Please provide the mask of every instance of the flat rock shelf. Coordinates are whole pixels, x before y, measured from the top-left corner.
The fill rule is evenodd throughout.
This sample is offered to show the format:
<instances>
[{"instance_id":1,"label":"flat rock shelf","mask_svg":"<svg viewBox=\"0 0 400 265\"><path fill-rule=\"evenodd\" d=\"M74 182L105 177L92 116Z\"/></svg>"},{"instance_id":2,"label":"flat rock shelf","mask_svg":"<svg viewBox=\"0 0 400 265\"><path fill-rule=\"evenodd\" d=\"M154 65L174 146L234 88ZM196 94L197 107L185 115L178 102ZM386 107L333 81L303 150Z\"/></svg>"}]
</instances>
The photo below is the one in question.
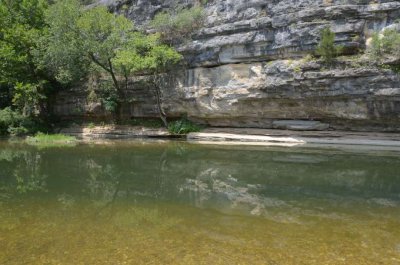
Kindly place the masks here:
<instances>
[{"instance_id":1,"label":"flat rock shelf","mask_svg":"<svg viewBox=\"0 0 400 265\"><path fill-rule=\"evenodd\" d=\"M198 133L190 133L187 137L188 141L204 143L219 144L223 143L232 144L257 145L264 145L295 146L301 145L318 146L334 145L359 146L368 146L383 147L386 149L400 149L400 134L396 133L376 133L354 132L326 131L297 131L279 130L259 129L219 128L210 128Z\"/></svg>"}]
</instances>

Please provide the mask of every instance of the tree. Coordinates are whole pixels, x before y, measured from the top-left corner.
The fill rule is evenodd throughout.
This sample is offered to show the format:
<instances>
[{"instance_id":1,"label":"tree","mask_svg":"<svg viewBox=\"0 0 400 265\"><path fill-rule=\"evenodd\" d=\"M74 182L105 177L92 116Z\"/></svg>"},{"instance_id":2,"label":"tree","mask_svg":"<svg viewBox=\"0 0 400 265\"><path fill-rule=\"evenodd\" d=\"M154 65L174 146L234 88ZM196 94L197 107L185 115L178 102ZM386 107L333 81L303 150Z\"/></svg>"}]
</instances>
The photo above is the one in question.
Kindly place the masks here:
<instances>
[{"instance_id":1,"label":"tree","mask_svg":"<svg viewBox=\"0 0 400 265\"><path fill-rule=\"evenodd\" d=\"M114 89L118 95L118 107L120 102L124 97L124 93L117 79L117 73L113 64L113 60L118 50L122 48L134 29L133 23L124 17L110 13L105 6L101 6L85 10L77 0L62 0L51 6L46 14L46 21L49 26L48 34L42 40L42 49L39 53L43 66L54 73L58 81L67 84L79 80L87 75L89 71L93 70L93 66L108 74L112 81Z\"/></svg>"},{"instance_id":2,"label":"tree","mask_svg":"<svg viewBox=\"0 0 400 265\"><path fill-rule=\"evenodd\" d=\"M36 62L40 67L55 77L60 83L65 85L77 81L86 76L87 70L90 64L90 61L85 54L85 52L82 48L83 45L77 23L83 13L80 5L78 1L69 1L61 0L49 7L45 14L45 21L48 26L46 33L38 41L38 47L36 50Z\"/></svg>"},{"instance_id":3,"label":"tree","mask_svg":"<svg viewBox=\"0 0 400 265\"><path fill-rule=\"evenodd\" d=\"M116 66L120 73L124 74L126 88L128 85L128 76L138 76L147 75L147 81L151 83L155 90L155 95L157 102L158 111L161 119L166 127L168 126L166 115L162 109L161 98L161 87L163 82L163 78L162 74L164 74L180 61L182 57L176 50L167 45L161 43L160 38L158 34L150 35L144 35L140 33L133 33L123 48L119 50L113 62Z\"/></svg>"},{"instance_id":4,"label":"tree","mask_svg":"<svg viewBox=\"0 0 400 265\"><path fill-rule=\"evenodd\" d=\"M37 67L35 60L34 50L37 44L36 41L44 34L46 26L44 19L44 14L47 7L47 0L22 0L18 1L12 0L1 0L0 5L0 94L5 95L6 98L14 98L14 102L19 102L16 106L26 110L29 109L37 108L42 104L49 86L53 81L51 77ZM21 102L28 97L23 96L30 92L29 101ZM34 86L36 91L33 95L31 92ZM31 114L34 112L26 112L26 114ZM28 106L30 103L35 105ZM31 91L25 91L26 88Z\"/></svg>"},{"instance_id":5,"label":"tree","mask_svg":"<svg viewBox=\"0 0 400 265\"><path fill-rule=\"evenodd\" d=\"M316 51L319 56L327 63L329 64L333 62L334 58L341 52L342 47L340 46L335 45L335 34L328 26L321 31L321 39Z\"/></svg>"},{"instance_id":6,"label":"tree","mask_svg":"<svg viewBox=\"0 0 400 265\"><path fill-rule=\"evenodd\" d=\"M171 47L161 44L159 35L145 35L136 31L132 22L122 16L110 13L106 8L101 6L90 9L84 9L77 0L61 0L49 8L46 18L49 28L48 34L43 39L43 48L41 52L44 64L61 82L66 83L81 79L90 71L98 69L107 74L112 79L113 90L105 89L103 95L107 102L106 107L111 111L115 106L117 113L121 103L125 98L124 91L127 87L129 76L143 74L152 76L151 80L156 84L156 75L164 72L171 65L180 60L181 56ZM121 86L117 76L125 76L125 87ZM157 89L157 99L160 99L158 87ZM158 104L160 110L161 104Z\"/></svg>"}]
</instances>

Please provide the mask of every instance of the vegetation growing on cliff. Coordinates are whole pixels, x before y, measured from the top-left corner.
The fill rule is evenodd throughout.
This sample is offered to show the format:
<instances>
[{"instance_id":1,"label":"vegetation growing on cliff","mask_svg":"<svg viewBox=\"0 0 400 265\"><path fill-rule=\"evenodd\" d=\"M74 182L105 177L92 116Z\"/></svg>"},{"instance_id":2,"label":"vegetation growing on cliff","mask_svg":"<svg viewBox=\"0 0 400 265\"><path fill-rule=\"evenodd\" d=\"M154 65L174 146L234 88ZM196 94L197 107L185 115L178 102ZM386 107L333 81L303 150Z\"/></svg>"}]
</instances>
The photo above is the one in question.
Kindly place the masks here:
<instances>
[{"instance_id":1,"label":"vegetation growing on cliff","mask_svg":"<svg viewBox=\"0 0 400 265\"><path fill-rule=\"evenodd\" d=\"M204 9L200 6L196 6L189 9L183 9L179 8L171 10L167 12L162 12L157 14L149 25L161 34L161 38L166 42L170 44L174 44L179 43L191 37L194 32L202 27L205 17Z\"/></svg>"},{"instance_id":2,"label":"vegetation growing on cliff","mask_svg":"<svg viewBox=\"0 0 400 265\"><path fill-rule=\"evenodd\" d=\"M341 46L335 45L335 34L328 26L321 31L321 37L319 45L317 47L316 51L317 55L321 56L321 57L325 63L330 64L332 63L335 57L337 57L340 52L341 52L342 48Z\"/></svg>"},{"instance_id":3,"label":"vegetation growing on cliff","mask_svg":"<svg viewBox=\"0 0 400 265\"><path fill-rule=\"evenodd\" d=\"M377 32L373 33L369 47L367 50L367 53L372 60L382 66L391 68L397 72L400 72L400 33L393 29L385 29L381 34Z\"/></svg>"},{"instance_id":4,"label":"vegetation growing on cliff","mask_svg":"<svg viewBox=\"0 0 400 265\"><path fill-rule=\"evenodd\" d=\"M103 114L104 110L114 113L116 119L123 103L143 99L129 98L127 90L130 94L138 81L147 83L139 88L147 88L154 93L161 118L167 126L166 116L162 108L161 95L162 87L172 80L165 74L181 61L182 57L173 47L186 49L192 68L200 61L205 68L231 63L229 51L235 52L235 35L244 36L248 31L240 29L249 25L237 23L235 19L227 19L235 25L223 25L212 13L213 9L208 10L211 16L209 22L217 32L209 34L212 30L198 31L204 27L205 13L201 5L207 1L195 1L194 7L188 8L162 9L149 24L141 24L154 10L136 20L144 27L139 29L130 20L116 13L121 11L119 4L111 5L110 9L114 8L115 14L110 12L106 7L99 5L82 6L82 2L90 4L91 0L22 0L18 1L2 0L0 4L0 109L4 109L2 113L2 133L29 133L34 122L46 119L49 112L48 104L57 90L73 86L84 88L82 84L89 77L94 81L89 85L91 94L86 97L94 106L81 107L78 102L69 113L76 115L84 115L86 109L92 113ZM386 30L374 34L371 44L364 55L364 38L368 38L369 28L359 32L345 32L336 23L335 30L340 33L340 41L346 44L346 53L355 55L335 59L341 52L341 47L335 43L335 34L329 27L322 29L318 47L309 53L319 55L322 71L328 65L337 68L377 67L388 68L399 71L400 46L399 27L393 24ZM253 38L241 38L241 44L246 46L245 56L251 56L253 61L274 60L276 51L285 59L295 58L299 55L292 51L305 51L317 44L314 29L325 26L325 19L312 24L313 28L302 30L300 36L310 36L303 42L288 38L296 32L285 32L285 36L277 35L273 43L265 40L270 38L257 31ZM253 41L269 44L252 56ZM196 33L203 35L192 45L184 46L185 40L195 37ZM301 64L294 63L289 71L302 72ZM127 1L124 11L133 10ZM349 61L348 65L339 63L342 58ZM280 37L280 45L275 45ZM285 22L291 24L294 20Z\"/></svg>"}]
</instances>

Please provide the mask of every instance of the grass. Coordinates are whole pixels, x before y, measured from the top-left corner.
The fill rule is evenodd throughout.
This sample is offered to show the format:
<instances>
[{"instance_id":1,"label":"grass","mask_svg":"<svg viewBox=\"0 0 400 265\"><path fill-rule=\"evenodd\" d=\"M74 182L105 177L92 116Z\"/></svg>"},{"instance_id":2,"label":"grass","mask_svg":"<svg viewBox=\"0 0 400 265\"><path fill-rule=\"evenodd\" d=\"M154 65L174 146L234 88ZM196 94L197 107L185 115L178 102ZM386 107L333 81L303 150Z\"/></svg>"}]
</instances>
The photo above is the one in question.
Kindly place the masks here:
<instances>
[{"instance_id":1,"label":"grass","mask_svg":"<svg viewBox=\"0 0 400 265\"><path fill-rule=\"evenodd\" d=\"M196 124L195 124L188 120L184 118L183 119L175 121L170 123L168 127L169 132L175 134L179 135L183 134L187 134L193 132L199 132L202 128L202 127Z\"/></svg>"},{"instance_id":2,"label":"grass","mask_svg":"<svg viewBox=\"0 0 400 265\"><path fill-rule=\"evenodd\" d=\"M31 137L27 137L26 142L29 144L44 148L49 147L58 147L71 146L75 146L77 143L77 139L74 137L61 134L51 134L37 133L36 135Z\"/></svg>"}]
</instances>

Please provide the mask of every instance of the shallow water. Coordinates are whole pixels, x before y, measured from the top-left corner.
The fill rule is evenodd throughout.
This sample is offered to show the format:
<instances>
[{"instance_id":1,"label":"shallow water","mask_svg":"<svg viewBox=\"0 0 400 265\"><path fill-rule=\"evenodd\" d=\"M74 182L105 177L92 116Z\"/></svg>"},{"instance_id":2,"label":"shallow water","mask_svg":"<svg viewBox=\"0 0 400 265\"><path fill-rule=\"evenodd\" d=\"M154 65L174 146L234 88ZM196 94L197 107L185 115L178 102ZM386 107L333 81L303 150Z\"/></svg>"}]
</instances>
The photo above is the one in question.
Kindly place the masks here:
<instances>
[{"instance_id":1,"label":"shallow water","mask_svg":"<svg viewBox=\"0 0 400 265\"><path fill-rule=\"evenodd\" d=\"M204 146L178 142L158 142L128 141L91 145L80 145L73 147L41 148L2 141L0 147L0 264L396 264L400 264L400 155L395 152L372 151L354 152L329 149L306 149L255 147Z\"/></svg>"}]
</instances>

